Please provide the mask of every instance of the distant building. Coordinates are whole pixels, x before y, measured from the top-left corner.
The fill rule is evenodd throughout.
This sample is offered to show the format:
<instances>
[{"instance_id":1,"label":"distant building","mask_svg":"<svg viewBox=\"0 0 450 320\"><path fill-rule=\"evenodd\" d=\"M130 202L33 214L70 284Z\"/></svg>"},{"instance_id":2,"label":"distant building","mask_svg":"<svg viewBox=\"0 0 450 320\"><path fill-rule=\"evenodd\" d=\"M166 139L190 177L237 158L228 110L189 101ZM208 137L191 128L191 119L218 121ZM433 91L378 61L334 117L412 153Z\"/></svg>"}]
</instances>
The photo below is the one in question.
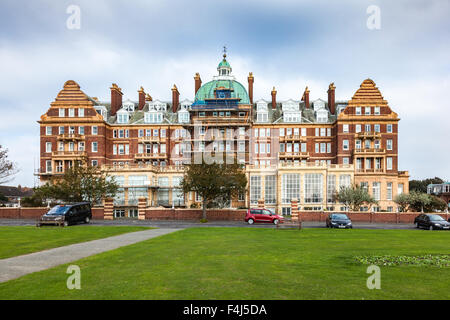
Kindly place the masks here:
<instances>
[{"instance_id":1,"label":"distant building","mask_svg":"<svg viewBox=\"0 0 450 320\"><path fill-rule=\"evenodd\" d=\"M253 99L254 75L249 72L247 88L234 77L225 53L217 68L218 74L203 85L199 74L194 74L195 91L191 97L180 100L180 93L175 84L171 89L172 101L163 101L153 98L141 87L138 91L138 101L122 99L123 93L119 86L112 84L110 101L101 101L97 98L86 95L75 81L68 80L48 110L40 119L40 168L38 174L42 182L61 175L77 161L85 160L89 165L97 166L115 176L121 187L114 203L116 217L135 216L139 197L147 197L149 206L186 206L197 205L202 201L195 193L183 194L178 184L183 176L183 165L204 158L237 162L245 167L249 183L247 192L229 201L231 207L253 207L263 198L266 206L284 214L290 214L290 199L298 199L301 210L340 210L344 207L336 202L334 195L339 188L355 184L362 185L379 203L373 211L398 211L394 200L397 194L408 192L408 171L398 171L398 115L390 107L373 80L365 79L350 100L335 101L335 83L328 85L328 99L310 101L308 88L293 94L294 98L283 101L278 101L276 88L267 93L270 99Z\"/></svg>"},{"instance_id":2,"label":"distant building","mask_svg":"<svg viewBox=\"0 0 450 320\"><path fill-rule=\"evenodd\" d=\"M2 205L10 207L14 207L19 205L20 200L24 198L24 197L28 197L33 195L33 189L31 188L26 187L22 187L19 185L18 187L10 186L0 186L0 194L4 196L9 200L5 201L0 200L0 205Z\"/></svg>"},{"instance_id":3,"label":"distant building","mask_svg":"<svg viewBox=\"0 0 450 320\"><path fill-rule=\"evenodd\" d=\"M441 184L429 184L427 187L427 193L433 195L437 196L447 203L450 208L450 182L445 182Z\"/></svg>"}]
</instances>

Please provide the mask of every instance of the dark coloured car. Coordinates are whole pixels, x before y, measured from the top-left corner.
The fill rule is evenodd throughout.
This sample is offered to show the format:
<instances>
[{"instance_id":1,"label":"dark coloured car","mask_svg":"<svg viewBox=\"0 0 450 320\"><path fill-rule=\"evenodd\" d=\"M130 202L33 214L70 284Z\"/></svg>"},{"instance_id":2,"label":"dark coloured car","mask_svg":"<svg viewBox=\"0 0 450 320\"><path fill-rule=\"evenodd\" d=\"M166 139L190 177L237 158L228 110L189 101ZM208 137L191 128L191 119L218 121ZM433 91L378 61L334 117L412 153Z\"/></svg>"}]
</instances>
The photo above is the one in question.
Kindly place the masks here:
<instances>
[{"instance_id":1,"label":"dark coloured car","mask_svg":"<svg viewBox=\"0 0 450 320\"><path fill-rule=\"evenodd\" d=\"M417 228L425 228L430 230L434 230L438 229L443 230L450 230L450 222L447 221L439 215L437 214L421 214L415 218L414 222Z\"/></svg>"},{"instance_id":2,"label":"dark coloured car","mask_svg":"<svg viewBox=\"0 0 450 320\"><path fill-rule=\"evenodd\" d=\"M81 202L83 203L67 204L58 205L54 207L41 217L41 219L37 222L37 226L47 225L51 224L56 225L61 225L68 226L75 223L80 222L89 223L92 218L92 213L90 203L86 202Z\"/></svg>"},{"instance_id":3,"label":"dark coloured car","mask_svg":"<svg viewBox=\"0 0 450 320\"><path fill-rule=\"evenodd\" d=\"M256 222L268 223L272 223L276 225L279 223L283 223L284 222L284 218L283 217L276 214L267 209L249 209L246 214L245 221L249 224L258 223Z\"/></svg>"},{"instance_id":4,"label":"dark coloured car","mask_svg":"<svg viewBox=\"0 0 450 320\"><path fill-rule=\"evenodd\" d=\"M346 214L338 213L332 213L327 216L326 223L326 227L329 228L353 228L351 220L350 220Z\"/></svg>"}]
</instances>

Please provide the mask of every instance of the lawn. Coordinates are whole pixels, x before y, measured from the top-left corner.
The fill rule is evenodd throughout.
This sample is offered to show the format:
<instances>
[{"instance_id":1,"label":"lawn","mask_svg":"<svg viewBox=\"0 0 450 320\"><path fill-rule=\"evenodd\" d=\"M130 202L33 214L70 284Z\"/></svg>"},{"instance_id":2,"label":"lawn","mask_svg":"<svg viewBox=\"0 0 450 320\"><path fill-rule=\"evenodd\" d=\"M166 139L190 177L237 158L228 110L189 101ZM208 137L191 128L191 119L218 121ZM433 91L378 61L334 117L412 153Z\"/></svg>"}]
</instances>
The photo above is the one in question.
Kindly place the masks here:
<instances>
[{"instance_id":1,"label":"lawn","mask_svg":"<svg viewBox=\"0 0 450 320\"><path fill-rule=\"evenodd\" d=\"M67 265L28 275L21 278L0 284L0 299L450 299L450 267L408 265L381 266L381 290L369 290L366 285L368 266L356 261L356 256L407 256L440 255L450 253L450 232L417 230L338 230L320 229L286 230L246 228L191 228L86 258L73 263L81 267L81 290L70 290L66 289Z\"/></svg>"},{"instance_id":2,"label":"lawn","mask_svg":"<svg viewBox=\"0 0 450 320\"><path fill-rule=\"evenodd\" d=\"M130 232L144 230L149 228L141 227L109 226L105 227L97 226L81 226L61 227L43 227L39 228L33 227L18 227L12 226L4 227L0 227L0 259L26 254L52 248L59 247L81 242L104 238Z\"/></svg>"}]
</instances>

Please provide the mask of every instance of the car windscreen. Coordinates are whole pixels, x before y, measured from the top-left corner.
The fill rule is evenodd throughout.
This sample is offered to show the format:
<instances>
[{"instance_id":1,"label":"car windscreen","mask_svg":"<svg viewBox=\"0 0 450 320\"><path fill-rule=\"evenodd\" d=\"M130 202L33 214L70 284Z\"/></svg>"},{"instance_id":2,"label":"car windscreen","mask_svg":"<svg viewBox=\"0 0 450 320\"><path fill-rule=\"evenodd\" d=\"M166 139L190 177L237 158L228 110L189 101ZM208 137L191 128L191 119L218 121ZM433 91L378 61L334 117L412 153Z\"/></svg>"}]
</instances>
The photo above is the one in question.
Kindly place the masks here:
<instances>
[{"instance_id":1,"label":"car windscreen","mask_svg":"<svg viewBox=\"0 0 450 320\"><path fill-rule=\"evenodd\" d=\"M350 219L346 216L348 215L342 214L332 214L331 217L333 219L344 220L348 220Z\"/></svg>"},{"instance_id":2,"label":"car windscreen","mask_svg":"<svg viewBox=\"0 0 450 320\"><path fill-rule=\"evenodd\" d=\"M68 206L63 206L59 205L54 207L46 214L49 215L63 215L71 208Z\"/></svg>"},{"instance_id":3,"label":"car windscreen","mask_svg":"<svg viewBox=\"0 0 450 320\"><path fill-rule=\"evenodd\" d=\"M444 221L446 220L441 217L442 216L436 215L429 215L430 220L433 221Z\"/></svg>"}]
</instances>

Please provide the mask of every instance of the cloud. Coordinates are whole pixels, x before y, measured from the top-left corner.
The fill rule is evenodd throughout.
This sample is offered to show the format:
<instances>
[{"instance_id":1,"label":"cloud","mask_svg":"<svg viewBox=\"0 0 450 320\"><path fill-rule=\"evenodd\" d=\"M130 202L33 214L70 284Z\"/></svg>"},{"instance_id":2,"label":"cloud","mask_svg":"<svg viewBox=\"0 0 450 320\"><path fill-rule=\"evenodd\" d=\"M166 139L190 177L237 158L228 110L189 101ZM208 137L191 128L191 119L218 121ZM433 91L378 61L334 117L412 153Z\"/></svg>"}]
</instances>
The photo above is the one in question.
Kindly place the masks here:
<instances>
[{"instance_id":1,"label":"cloud","mask_svg":"<svg viewBox=\"0 0 450 320\"><path fill-rule=\"evenodd\" d=\"M450 118L447 104L449 88L450 23L447 16L450 6L449 1L392 1L354 0L345 2L284 0L280 1L258 0L244 1L132 1L76 1L81 9L81 30L67 30L66 25L68 1L35 1L22 5L16 1L4 0L0 6L0 109L2 116L0 123L0 142L8 147L23 169L13 183L33 184L33 158L39 156L37 119L47 110L67 79L76 80L87 94L109 101L109 87L114 81L122 88L126 98L136 100L138 87L143 86L155 99L171 100L171 87L176 84L183 98L192 99L194 94L194 74L199 71L204 84L215 75L223 44L228 46L228 57L237 80L246 86L248 72L253 72L255 79L254 97L270 100L272 87L276 87L278 100L293 98L299 100L306 85L311 91L311 100L321 98L326 100L328 83L335 82L337 99L349 99L367 76L374 79L391 106L400 115L400 169L409 170L413 177L440 176L445 178L450 166L444 161L450 157L446 148L446 119ZM381 10L381 29L376 32L366 28L366 8L372 4L379 5ZM430 160L428 155L439 155Z\"/></svg>"}]
</instances>

